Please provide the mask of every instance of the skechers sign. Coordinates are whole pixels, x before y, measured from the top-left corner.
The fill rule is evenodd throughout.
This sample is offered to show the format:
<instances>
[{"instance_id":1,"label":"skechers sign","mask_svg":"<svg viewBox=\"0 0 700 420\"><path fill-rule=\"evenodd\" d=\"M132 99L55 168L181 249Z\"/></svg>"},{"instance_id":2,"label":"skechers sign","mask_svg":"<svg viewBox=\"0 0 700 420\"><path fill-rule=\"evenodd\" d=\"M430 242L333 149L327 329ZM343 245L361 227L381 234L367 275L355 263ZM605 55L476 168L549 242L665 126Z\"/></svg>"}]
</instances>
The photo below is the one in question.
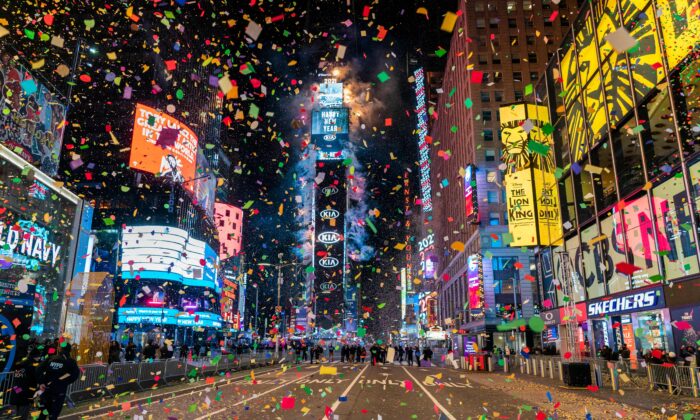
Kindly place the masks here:
<instances>
[{"instance_id":1,"label":"skechers sign","mask_svg":"<svg viewBox=\"0 0 700 420\"><path fill-rule=\"evenodd\" d=\"M330 220L335 219L339 217L339 213L337 210L333 209L325 209L320 212L321 219L326 220Z\"/></svg>"},{"instance_id":2,"label":"skechers sign","mask_svg":"<svg viewBox=\"0 0 700 420\"><path fill-rule=\"evenodd\" d=\"M617 315L632 312L655 309L664 306L664 302L662 289L658 287L646 290L629 293L608 299L595 301L588 303L587 311L589 318L611 315Z\"/></svg>"},{"instance_id":3,"label":"skechers sign","mask_svg":"<svg viewBox=\"0 0 700 420\"><path fill-rule=\"evenodd\" d=\"M325 256L327 257L324 257L319 260L319 264L321 267L328 268L332 268L338 266L339 262L340 261L336 258L332 257Z\"/></svg>"},{"instance_id":4,"label":"skechers sign","mask_svg":"<svg viewBox=\"0 0 700 420\"><path fill-rule=\"evenodd\" d=\"M323 232L318 235L318 241L325 244L332 244L336 243L340 241L340 236L341 235L336 232Z\"/></svg>"}]
</instances>

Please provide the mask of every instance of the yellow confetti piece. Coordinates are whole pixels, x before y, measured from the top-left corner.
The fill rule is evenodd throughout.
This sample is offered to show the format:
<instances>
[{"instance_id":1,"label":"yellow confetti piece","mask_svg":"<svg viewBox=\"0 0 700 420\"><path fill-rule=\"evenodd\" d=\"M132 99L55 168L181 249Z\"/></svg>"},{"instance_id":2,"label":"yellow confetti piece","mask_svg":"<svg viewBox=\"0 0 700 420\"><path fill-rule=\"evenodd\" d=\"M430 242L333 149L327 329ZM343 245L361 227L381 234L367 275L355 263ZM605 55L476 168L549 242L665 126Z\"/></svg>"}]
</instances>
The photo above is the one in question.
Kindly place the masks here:
<instances>
[{"instance_id":1,"label":"yellow confetti piece","mask_svg":"<svg viewBox=\"0 0 700 420\"><path fill-rule=\"evenodd\" d=\"M440 29L443 31L448 32L453 32L456 22L457 18L456 14L451 12L447 12L444 18Z\"/></svg>"},{"instance_id":2,"label":"yellow confetti piece","mask_svg":"<svg viewBox=\"0 0 700 420\"><path fill-rule=\"evenodd\" d=\"M324 375L337 375L337 367L327 366L321 366L320 369L319 374Z\"/></svg>"}]
</instances>

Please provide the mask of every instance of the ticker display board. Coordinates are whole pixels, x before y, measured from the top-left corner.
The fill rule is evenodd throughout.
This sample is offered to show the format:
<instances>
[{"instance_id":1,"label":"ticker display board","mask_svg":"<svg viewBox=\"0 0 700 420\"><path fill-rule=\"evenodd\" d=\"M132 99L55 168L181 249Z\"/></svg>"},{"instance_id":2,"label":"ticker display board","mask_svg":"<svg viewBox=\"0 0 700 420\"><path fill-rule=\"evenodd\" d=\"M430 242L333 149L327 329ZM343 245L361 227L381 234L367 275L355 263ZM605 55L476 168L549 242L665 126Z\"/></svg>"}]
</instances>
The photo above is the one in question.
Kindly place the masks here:
<instances>
[{"instance_id":1,"label":"ticker display board","mask_svg":"<svg viewBox=\"0 0 700 420\"><path fill-rule=\"evenodd\" d=\"M315 277L314 286L314 291L316 299L316 323L318 327L326 330L342 323L344 314L344 292L345 241L346 183L345 167L342 162L332 161L325 161L317 164L316 170L317 176L323 174L321 182L317 185L315 193L314 272Z\"/></svg>"},{"instance_id":2,"label":"ticker display board","mask_svg":"<svg viewBox=\"0 0 700 420\"><path fill-rule=\"evenodd\" d=\"M344 145L348 141L349 123L349 114L347 108L337 107L339 108L321 108L312 112L312 120L311 133L312 141L321 152L337 152L342 150Z\"/></svg>"}]
</instances>

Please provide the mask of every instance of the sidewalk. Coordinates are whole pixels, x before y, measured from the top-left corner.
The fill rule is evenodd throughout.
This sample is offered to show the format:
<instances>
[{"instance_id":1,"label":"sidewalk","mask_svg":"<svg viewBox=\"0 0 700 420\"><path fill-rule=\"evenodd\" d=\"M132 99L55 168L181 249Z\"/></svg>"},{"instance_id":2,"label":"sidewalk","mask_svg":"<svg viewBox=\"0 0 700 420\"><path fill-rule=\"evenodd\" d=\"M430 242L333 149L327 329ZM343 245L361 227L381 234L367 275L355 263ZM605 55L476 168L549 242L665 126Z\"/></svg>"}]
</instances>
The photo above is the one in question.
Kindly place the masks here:
<instances>
[{"instance_id":1,"label":"sidewalk","mask_svg":"<svg viewBox=\"0 0 700 420\"><path fill-rule=\"evenodd\" d=\"M520 399L530 399L535 395L540 397L549 393L554 401L591 407L600 404L609 404L611 418L619 417L625 418L624 412L629 408L635 408L645 410L653 413L661 419L673 419L674 414L680 420L700 420L700 399L686 396L673 396L657 391L651 391L647 389L622 389L616 392L606 388L575 388L567 387L557 380L518 373L475 372L463 371L458 371L466 374L469 380L480 385L500 391Z\"/></svg>"}]
</instances>

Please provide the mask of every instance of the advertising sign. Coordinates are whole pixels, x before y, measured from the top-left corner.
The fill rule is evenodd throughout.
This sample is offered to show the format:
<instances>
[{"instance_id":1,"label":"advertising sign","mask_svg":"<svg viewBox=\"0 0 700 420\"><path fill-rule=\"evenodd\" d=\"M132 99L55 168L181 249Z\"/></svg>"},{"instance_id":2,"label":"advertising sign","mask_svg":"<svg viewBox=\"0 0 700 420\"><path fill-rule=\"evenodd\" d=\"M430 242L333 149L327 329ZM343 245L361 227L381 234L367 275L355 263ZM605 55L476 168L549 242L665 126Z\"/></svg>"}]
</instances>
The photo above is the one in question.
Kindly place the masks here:
<instances>
[{"instance_id":1,"label":"advertising sign","mask_svg":"<svg viewBox=\"0 0 700 420\"><path fill-rule=\"evenodd\" d=\"M333 158L336 152L342 151L344 144L348 141L349 123L349 110L346 108L339 107L337 108L323 108L312 111L312 118L311 133L312 141L321 153L329 154L329 157ZM322 160L320 154L317 160Z\"/></svg>"},{"instance_id":2,"label":"advertising sign","mask_svg":"<svg viewBox=\"0 0 700 420\"><path fill-rule=\"evenodd\" d=\"M697 0L657 0L656 4L659 9L660 19L664 40L664 48L668 61L669 68L673 68L678 65L680 61L684 59L697 44L700 39L700 24L698 4Z\"/></svg>"},{"instance_id":3,"label":"advertising sign","mask_svg":"<svg viewBox=\"0 0 700 420\"><path fill-rule=\"evenodd\" d=\"M214 211L217 180L216 176L211 168L207 159L201 151L199 151L197 159L197 169L194 181L194 189L196 202L195 204L202 208L210 218L214 218ZM190 182L187 182L184 186L186 187Z\"/></svg>"},{"instance_id":4,"label":"advertising sign","mask_svg":"<svg viewBox=\"0 0 700 420\"><path fill-rule=\"evenodd\" d=\"M222 321L220 315L212 313L196 311L194 312L184 312L169 308L157 308L130 307L126 308L118 308L118 323L135 324L175 325L175 326L222 328Z\"/></svg>"},{"instance_id":5,"label":"advertising sign","mask_svg":"<svg viewBox=\"0 0 700 420\"><path fill-rule=\"evenodd\" d=\"M483 275L482 258L480 254L469 255L467 262L467 277L469 301L469 306L471 314L480 313L484 305Z\"/></svg>"},{"instance_id":6,"label":"advertising sign","mask_svg":"<svg viewBox=\"0 0 700 420\"><path fill-rule=\"evenodd\" d=\"M193 180L195 176L197 161L198 139L195 133L188 127L176 119L155 109L142 104L137 104L136 108L129 164L130 168L162 176L169 176L176 182L185 182L182 186L192 193L194 190Z\"/></svg>"},{"instance_id":7,"label":"advertising sign","mask_svg":"<svg viewBox=\"0 0 700 420\"><path fill-rule=\"evenodd\" d=\"M431 233L421 240L418 244L419 258L422 265L423 277L425 280L429 280L434 279L436 270L434 258L433 253L435 247L434 242L434 234Z\"/></svg>"},{"instance_id":8,"label":"advertising sign","mask_svg":"<svg viewBox=\"0 0 700 420\"><path fill-rule=\"evenodd\" d=\"M563 234L559 204L558 186L554 174L555 168L548 111L545 106L520 103L499 108L503 149L503 160L507 167L505 181L509 231L514 236L510 247L533 246L545 246L558 245L562 243Z\"/></svg>"},{"instance_id":9,"label":"advertising sign","mask_svg":"<svg viewBox=\"0 0 700 420\"><path fill-rule=\"evenodd\" d=\"M220 245L219 256L222 261L231 257L237 256L241 250L242 240L243 210L232 205L217 201L214 205L215 211L214 218L218 233L218 237Z\"/></svg>"},{"instance_id":10,"label":"advertising sign","mask_svg":"<svg viewBox=\"0 0 700 420\"><path fill-rule=\"evenodd\" d=\"M608 298L593 301L588 303L587 308L587 316L590 318L617 315L660 308L664 308L664 302L663 289L659 287L652 288L628 292Z\"/></svg>"},{"instance_id":11,"label":"advertising sign","mask_svg":"<svg viewBox=\"0 0 700 420\"><path fill-rule=\"evenodd\" d=\"M426 105L424 69L419 67L413 74L415 81L414 89L416 98L416 106L418 141L420 176L420 185L423 211L427 213L432 211L432 191L430 175L430 146L426 140L428 133L428 118Z\"/></svg>"},{"instance_id":12,"label":"advertising sign","mask_svg":"<svg viewBox=\"0 0 700 420\"><path fill-rule=\"evenodd\" d=\"M332 161L324 161L322 165L317 163L317 173L325 173L323 180L315 187L314 229L315 233L314 238L314 292L316 300L316 322L318 326L326 330L343 323L345 315L345 292L344 288L345 258L345 220L346 194L345 167L342 162Z\"/></svg>"},{"instance_id":13,"label":"advertising sign","mask_svg":"<svg viewBox=\"0 0 700 420\"><path fill-rule=\"evenodd\" d=\"M475 223L479 223L479 218L478 199L476 177L476 167L470 164L465 168L464 185L465 207L465 214L468 221Z\"/></svg>"},{"instance_id":14,"label":"advertising sign","mask_svg":"<svg viewBox=\"0 0 700 420\"><path fill-rule=\"evenodd\" d=\"M164 281L178 282L188 286L197 286L208 287L219 291L221 287L217 278L218 262L218 256L215 250L203 241L194 239L184 230L165 226L153 225L144 226L127 226L122 229L122 254L121 259L122 279L155 279Z\"/></svg>"},{"instance_id":15,"label":"advertising sign","mask_svg":"<svg viewBox=\"0 0 700 420\"><path fill-rule=\"evenodd\" d=\"M319 85L318 103L321 108L328 108L343 107L343 84L336 82L332 80L327 80Z\"/></svg>"},{"instance_id":16,"label":"advertising sign","mask_svg":"<svg viewBox=\"0 0 700 420\"><path fill-rule=\"evenodd\" d=\"M27 69L11 60L0 62L0 97L2 104L0 115L0 142L15 153L50 176L55 176L58 169L65 124L66 100L54 93L46 86L35 79ZM0 47L0 53L10 57L15 54Z\"/></svg>"}]
</instances>

